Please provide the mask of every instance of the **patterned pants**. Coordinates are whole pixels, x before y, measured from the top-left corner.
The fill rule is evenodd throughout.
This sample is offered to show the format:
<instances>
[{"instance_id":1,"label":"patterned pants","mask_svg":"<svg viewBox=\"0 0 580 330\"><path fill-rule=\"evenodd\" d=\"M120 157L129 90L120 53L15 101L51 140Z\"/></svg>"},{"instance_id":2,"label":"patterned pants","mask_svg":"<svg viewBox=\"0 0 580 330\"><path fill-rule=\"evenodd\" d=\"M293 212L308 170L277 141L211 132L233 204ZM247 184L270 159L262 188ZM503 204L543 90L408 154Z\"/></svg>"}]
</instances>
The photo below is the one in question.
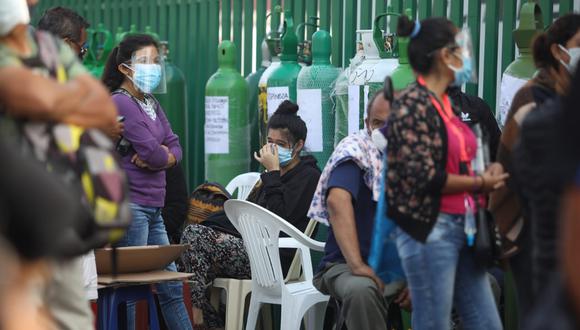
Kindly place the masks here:
<instances>
[{"instance_id":1,"label":"patterned pants","mask_svg":"<svg viewBox=\"0 0 580 330\"><path fill-rule=\"evenodd\" d=\"M222 277L241 279L247 279L251 278L250 262L241 238L217 231L203 225L191 224L184 230L181 240L181 244L187 244L188 248L181 257L180 270L186 272L194 274L191 278L191 293L193 306L203 311L204 323L208 328L219 328L225 326L218 313L210 303L208 290L215 278Z\"/></svg>"}]
</instances>

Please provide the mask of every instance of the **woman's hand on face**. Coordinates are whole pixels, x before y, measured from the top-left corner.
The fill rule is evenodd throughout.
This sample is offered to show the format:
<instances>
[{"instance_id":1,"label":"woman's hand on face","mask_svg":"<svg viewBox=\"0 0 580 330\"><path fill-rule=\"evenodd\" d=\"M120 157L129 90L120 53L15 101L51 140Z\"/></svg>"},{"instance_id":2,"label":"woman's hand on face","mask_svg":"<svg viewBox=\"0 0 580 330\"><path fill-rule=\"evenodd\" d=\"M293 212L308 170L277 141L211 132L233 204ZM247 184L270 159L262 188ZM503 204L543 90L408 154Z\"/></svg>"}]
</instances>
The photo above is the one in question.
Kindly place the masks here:
<instances>
[{"instance_id":1,"label":"woman's hand on face","mask_svg":"<svg viewBox=\"0 0 580 330\"><path fill-rule=\"evenodd\" d=\"M272 143L268 143L264 145L260 151L260 156L254 151L254 158L264 166L268 172L275 171L280 171L280 166L278 154L278 146Z\"/></svg>"}]
</instances>

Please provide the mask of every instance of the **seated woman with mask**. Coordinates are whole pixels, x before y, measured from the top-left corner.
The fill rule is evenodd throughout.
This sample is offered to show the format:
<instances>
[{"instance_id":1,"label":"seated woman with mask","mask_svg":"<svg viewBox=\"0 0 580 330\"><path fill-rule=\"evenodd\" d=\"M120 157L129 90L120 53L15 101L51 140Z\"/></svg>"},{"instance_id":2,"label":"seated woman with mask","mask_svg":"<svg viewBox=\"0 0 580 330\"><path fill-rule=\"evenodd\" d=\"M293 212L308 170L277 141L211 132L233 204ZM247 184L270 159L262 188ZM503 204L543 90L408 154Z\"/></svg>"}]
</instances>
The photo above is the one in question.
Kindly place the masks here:
<instances>
[{"instance_id":1,"label":"seated woman with mask","mask_svg":"<svg viewBox=\"0 0 580 330\"><path fill-rule=\"evenodd\" d=\"M307 213L320 176L320 171L316 164L316 159L311 156L299 156L304 147L307 134L306 124L297 114L299 106L289 101L284 101L268 122L268 143L258 152L253 155L266 170L248 197L248 201L255 203L279 215L303 232L309 221ZM201 224L192 224L186 227L180 243L189 245L188 249L182 256L181 260L183 271L194 274L192 278L191 291L194 308L194 324L201 328L216 328L223 327L223 321L207 299L206 290L216 277L225 277L247 279L251 278L250 263L241 237L223 213L217 213ZM293 250L282 250L280 254L284 274L289 267L293 256Z\"/></svg>"}]
</instances>

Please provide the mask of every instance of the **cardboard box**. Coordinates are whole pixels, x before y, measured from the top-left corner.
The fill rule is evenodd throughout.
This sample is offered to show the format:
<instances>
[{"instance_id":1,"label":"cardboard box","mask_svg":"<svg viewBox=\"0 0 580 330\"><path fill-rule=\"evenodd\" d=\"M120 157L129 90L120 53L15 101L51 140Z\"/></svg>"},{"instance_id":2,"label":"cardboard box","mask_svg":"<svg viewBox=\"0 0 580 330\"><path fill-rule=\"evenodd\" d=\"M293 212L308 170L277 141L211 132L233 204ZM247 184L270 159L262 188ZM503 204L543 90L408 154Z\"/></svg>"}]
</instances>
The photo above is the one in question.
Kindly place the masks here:
<instances>
[{"instance_id":1,"label":"cardboard box","mask_svg":"<svg viewBox=\"0 0 580 330\"><path fill-rule=\"evenodd\" d=\"M138 246L117 248L117 274L115 278L112 277L112 260L113 248L96 249L95 254L98 277L98 282L102 284L123 283L139 284L148 283L155 283L172 280L183 280L192 274L175 272L165 271L166 266L177 259L186 249L187 245L169 245L163 246L154 245L150 246Z\"/></svg>"}]
</instances>

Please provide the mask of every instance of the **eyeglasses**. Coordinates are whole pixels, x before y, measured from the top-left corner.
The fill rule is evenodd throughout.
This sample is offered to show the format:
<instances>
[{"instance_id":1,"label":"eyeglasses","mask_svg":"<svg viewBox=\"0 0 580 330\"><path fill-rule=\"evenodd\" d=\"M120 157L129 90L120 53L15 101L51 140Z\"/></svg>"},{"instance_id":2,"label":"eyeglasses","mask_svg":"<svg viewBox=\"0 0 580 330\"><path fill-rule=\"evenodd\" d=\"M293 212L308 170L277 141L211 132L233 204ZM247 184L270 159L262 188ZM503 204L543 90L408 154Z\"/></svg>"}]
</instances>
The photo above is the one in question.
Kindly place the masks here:
<instances>
[{"instance_id":1,"label":"eyeglasses","mask_svg":"<svg viewBox=\"0 0 580 330\"><path fill-rule=\"evenodd\" d=\"M81 45L77 42L69 38L67 38L66 41L77 46L79 50L78 55L81 60L82 60L88 51L88 45L86 42L82 45Z\"/></svg>"}]
</instances>

